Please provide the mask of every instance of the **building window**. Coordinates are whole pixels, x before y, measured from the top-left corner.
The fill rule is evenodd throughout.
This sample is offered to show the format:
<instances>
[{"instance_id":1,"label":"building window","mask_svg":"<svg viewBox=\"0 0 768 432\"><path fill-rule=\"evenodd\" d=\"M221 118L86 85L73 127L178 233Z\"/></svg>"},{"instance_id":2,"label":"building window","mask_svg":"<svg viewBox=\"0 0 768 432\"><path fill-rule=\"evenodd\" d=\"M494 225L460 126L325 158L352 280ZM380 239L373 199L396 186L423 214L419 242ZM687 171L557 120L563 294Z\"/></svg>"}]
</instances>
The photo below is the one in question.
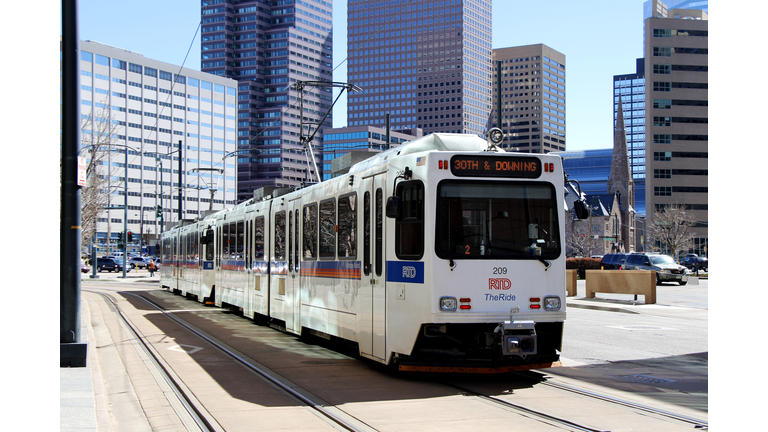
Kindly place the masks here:
<instances>
[{"instance_id":1,"label":"building window","mask_svg":"<svg viewBox=\"0 0 768 432\"><path fill-rule=\"evenodd\" d=\"M672 69L671 65L659 64L654 64L653 67L653 73L656 74L671 74L671 69Z\"/></svg>"},{"instance_id":2,"label":"building window","mask_svg":"<svg viewBox=\"0 0 768 432\"><path fill-rule=\"evenodd\" d=\"M653 56L656 57L671 57L672 49L671 47L653 47Z\"/></svg>"},{"instance_id":3,"label":"building window","mask_svg":"<svg viewBox=\"0 0 768 432\"><path fill-rule=\"evenodd\" d=\"M672 188L670 187L654 187L654 196L672 196Z\"/></svg>"},{"instance_id":4,"label":"building window","mask_svg":"<svg viewBox=\"0 0 768 432\"><path fill-rule=\"evenodd\" d=\"M654 161L671 161L671 152L654 152Z\"/></svg>"},{"instance_id":5,"label":"building window","mask_svg":"<svg viewBox=\"0 0 768 432\"><path fill-rule=\"evenodd\" d=\"M671 118L669 117L653 117L653 124L654 126L667 127L671 126Z\"/></svg>"},{"instance_id":6,"label":"building window","mask_svg":"<svg viewBox=\"0 0 768 432\"><path fill-rule=\"evenodd\" d=\"M654 99L653 106L654 109L671 109L671 100L665 99Z\"/></svg>"},{"instance_id":7,"label":"building window","mask_svg":"<svg viewBox=\"0 0 768 432\"><path fill-rule=\"evenodd\" d=\"M672 137L671 134L654 134L653 138L654 140L654 144L671 144Z\"/></svg>"},{"instance_id":8,"label":"building window","mask_svg":"<svg viewBox=\"0 0 768 432\"><path fill-rule=\"evenodd\" d=\"M672 30L670 29L653 29L653 37L658 38L670 38L672 35Z\"/></svg>"},{"instance_id":9,"label":"building window","mask_svg":"<svg viewBox=\"0 0 768 432\"><path fill-rule=\"evenodd\" d=\"M671 177L671 170L669 169L655 169L654 172L654 178L663 179L670 179Z\"/></svg>"},{"instance_id":10,"label":"building window","mask_svg":"<svg viewBox=\"0 0 768 432\"><path fill-rule=\"evenodd\" d=\"M666 92L670 92L672 87L672 86L671 82L654 82L653 85L653 91Z\"/></svg>"}]
</instances>

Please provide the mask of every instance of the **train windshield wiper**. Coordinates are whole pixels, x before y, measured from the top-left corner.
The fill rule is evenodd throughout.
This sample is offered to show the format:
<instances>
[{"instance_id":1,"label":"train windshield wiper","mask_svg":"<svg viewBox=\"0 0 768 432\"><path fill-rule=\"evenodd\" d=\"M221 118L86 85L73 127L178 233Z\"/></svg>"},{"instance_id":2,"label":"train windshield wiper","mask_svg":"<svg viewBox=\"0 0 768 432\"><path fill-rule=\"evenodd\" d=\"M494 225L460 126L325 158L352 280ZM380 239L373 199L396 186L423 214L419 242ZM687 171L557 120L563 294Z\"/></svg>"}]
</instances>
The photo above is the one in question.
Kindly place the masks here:
<instances>
[{"instance_id":1,"label":"train windshield wiper","mask_svg":"<svg viewBox=\"0 0 768 432\"><path fill-rule=\"evenodd\" d=\"M545 265L545 270L546 272L551 265L551 262L548 261L542 258L541 256L537 255L534 254L529 251L526 251L527 254L535 258Z\"/></svg>"}]
</instances>

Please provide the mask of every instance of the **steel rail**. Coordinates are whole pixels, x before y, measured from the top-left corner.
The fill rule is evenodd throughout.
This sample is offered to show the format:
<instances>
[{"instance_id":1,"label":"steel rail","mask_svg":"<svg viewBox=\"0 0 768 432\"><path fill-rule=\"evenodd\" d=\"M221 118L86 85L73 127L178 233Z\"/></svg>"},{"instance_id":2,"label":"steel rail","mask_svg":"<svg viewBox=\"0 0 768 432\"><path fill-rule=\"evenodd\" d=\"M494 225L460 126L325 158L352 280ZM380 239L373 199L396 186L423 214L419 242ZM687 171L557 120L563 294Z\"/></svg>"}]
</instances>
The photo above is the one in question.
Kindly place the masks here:
<instances>
[{"instance_id":1,"label":"steel rail","mask_svg":"<svg viewBox=\"0 0 768 432\"><path fill-rule=\"evenodd\" d=\"M490 396L450 383L443 383L446 385L460 390L464 395L475 397L481 400L501 407L504 409L514 412L529 418L540 421L553 426L562 427L570 431L595 432L608 432L603 429L597 429L562 418L516 404L496 397Z\"/></svg>"},{"instance_id":2,"label":"steel rail","mask_svg":"<svg viewBox=\"0 0 768 432\"><path fill-rule=\"evenodd\" d=\"M693 425L695 429L708 430L708 422L683 415L636 403L610 396L550 381L546 378L532 377L530 372L514 372L515 375L531 380L540 381L538 385L541 385L576 394L616 405L622 406L633 410L651 414L670 419L683 423Z\"/></svg>"},{"instance_id":3,"label":"steel rail","mask_svg":"<svg viewBox=\"0 0 768 432\"><path fill-rule=\"evenodd\" d=\"M109 294L91 290L83 290L98 295L105 299L110 308L120 320L118 321L121 325L131 336L136 343L135 348L166 397L182 423L188 431L209 431L223 432L224 430L202 406L192 393L183 383L151 345L140 333L132 323L125 315L113 297Z\"/></svg>"},{"instance_id":4,"label":"steel rail","mask_svg":"<svg viewBox=\"0 0 768 432\"><path fill-rule=\"evenodd\" d=\"M319 398L303 388L279 375L252 359L248 359L243 355L228 347L211 336L185 322L166 310L161 306L142 296L134 293L126 293L138 297L170 319L187 330L216 348L261 378L301 404L310 408L321 418L328 421L342 430L357 432L376 432L377 430L331 404Z\"/></svg>"}]
</instances>

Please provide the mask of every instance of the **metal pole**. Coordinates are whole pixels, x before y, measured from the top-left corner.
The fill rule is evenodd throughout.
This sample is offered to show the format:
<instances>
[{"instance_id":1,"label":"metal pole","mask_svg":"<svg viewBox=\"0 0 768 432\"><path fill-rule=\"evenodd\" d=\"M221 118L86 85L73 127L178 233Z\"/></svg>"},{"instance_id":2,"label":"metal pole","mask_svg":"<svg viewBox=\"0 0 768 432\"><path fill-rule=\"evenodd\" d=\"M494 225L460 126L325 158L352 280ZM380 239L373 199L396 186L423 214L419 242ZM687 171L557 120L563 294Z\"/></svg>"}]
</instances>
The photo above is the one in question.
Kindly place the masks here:
<instances>
[{"instance_id":1,"label":"metal pole","mask_svg":"<svg viewBox=\"0 0 768 432\"><path fill-rule=\"evenodd\" d=\"M78 0L62 0L62 96L61 125L62 129L61 156L60 260L60 366L86 367L87 345L80 336L81 288L79 263L81 250L81 192L77 182L77 159L80 149L80 120L81 116L80 103L80 57L78 23Z\"/></svg>"},{"instance_id":2,"label":"metal pole","mask_svg":"<svg viewBox=\"0 0 768 432\"><path fill-rule=\"evenodd\" d=\"M125 151L124 182L124 224L123 237L124 235L123 243L124 247L123 252L123 265L122 278L126 278L127 254L127 219L128 197L128 147L126 146L124 150Z\"/></svg>"},{"instance_id":3,"label":"metal pole","mask_svg":"<svg viewBox=\"0 0 768 432\"><path fill-rule=\"evenodd\" d=\"M179 160L178 175L179 189L178 194L179 192L178 201L178 224L180 225L183 218L182 201L182 192L183 188L182 181L182 169L183 155L182 140L179 140Z\"/></svg>"},{"instance_id":4,"label":"metal pole","mask_svg":"<svg viewBox=\"0 0 768 432\"><path fill-rule=\"evenodd\" d=\"M497 60L497 105L496 109L497 111L497 123L496 127L497 127L503 131L502 126L502 101L501 103L502 97L502 89L501 85L502 81L501 79L502 75L502 62Z\"/></svg>"}]
</instances>

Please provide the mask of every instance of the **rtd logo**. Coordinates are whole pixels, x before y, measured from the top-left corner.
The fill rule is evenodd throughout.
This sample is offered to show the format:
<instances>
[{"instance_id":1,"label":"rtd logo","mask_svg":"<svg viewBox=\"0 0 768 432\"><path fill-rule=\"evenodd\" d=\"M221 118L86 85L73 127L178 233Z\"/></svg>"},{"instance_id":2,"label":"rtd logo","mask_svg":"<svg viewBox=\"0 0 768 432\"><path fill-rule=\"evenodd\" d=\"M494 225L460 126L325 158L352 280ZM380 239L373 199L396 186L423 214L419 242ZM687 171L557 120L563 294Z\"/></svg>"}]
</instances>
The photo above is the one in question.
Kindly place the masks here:
<instances>
[{"instance_id":1,"label":"rtd logo","mask_svg":"<svg viewBox=\"0 0 768 432\"><path fill-rule=\"evenodd\" d=\"M416 277L416 268L412 266L403 266L402 269L402 276L405 278L412 279Z\"/></svg>"},{"instance_id":2,"label":"rtd logo","mask_svg":"<svg viewBox=\"0 0 768 432\"><path fill-rule=\"evenodd\" d=\"M494 289L499 290L509 290L511 287L511 281L506 278L489 278L489 289L492 290Z\"/></svg>"}]
</instances>

